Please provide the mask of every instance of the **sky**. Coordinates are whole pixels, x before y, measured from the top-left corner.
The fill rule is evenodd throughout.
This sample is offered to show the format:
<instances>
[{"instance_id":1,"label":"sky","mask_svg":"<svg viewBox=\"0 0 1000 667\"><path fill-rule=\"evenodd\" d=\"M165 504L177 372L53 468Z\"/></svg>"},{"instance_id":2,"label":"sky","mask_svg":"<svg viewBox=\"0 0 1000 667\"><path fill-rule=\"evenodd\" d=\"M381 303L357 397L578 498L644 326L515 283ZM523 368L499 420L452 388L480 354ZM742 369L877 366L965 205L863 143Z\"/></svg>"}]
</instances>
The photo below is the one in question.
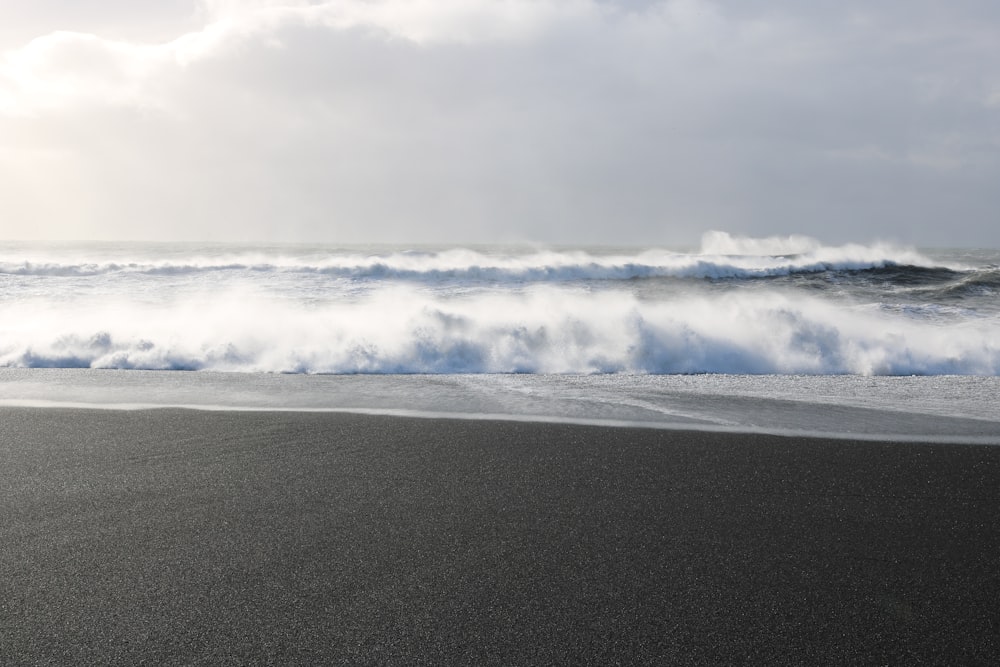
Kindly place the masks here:
<instances>
[{"instance_id":1,"label":"sky","mask_svg":"<svg viewBox=\"0 0 1000 667\"><path fill-rule=\"evenodd\" d=\"M994 1L600 0L69 0L0 1L0 238L43 240L138 240L438 243L692 244L708 229L749 236L805 234L833 243L887 240L920 246L1000 246L1000 4Z\"/></svg>"}]
</instances>

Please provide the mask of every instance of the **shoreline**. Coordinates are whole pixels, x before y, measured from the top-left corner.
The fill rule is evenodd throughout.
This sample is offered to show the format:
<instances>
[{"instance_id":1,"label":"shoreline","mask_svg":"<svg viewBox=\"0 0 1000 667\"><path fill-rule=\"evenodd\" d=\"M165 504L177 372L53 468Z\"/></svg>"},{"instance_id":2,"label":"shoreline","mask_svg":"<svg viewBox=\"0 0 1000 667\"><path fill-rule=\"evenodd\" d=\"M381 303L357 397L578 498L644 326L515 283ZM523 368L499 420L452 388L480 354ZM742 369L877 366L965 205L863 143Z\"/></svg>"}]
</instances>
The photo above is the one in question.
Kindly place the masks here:
<instances>
[{"instance_id":1,"label":"shoreline","mask_svg":"<svg viewBox=\"0 0 1000 667\"><path fill-rule=\"evenodd\" d=\"M791 438L913 444L968 445L1000 445L1000 432L988 435L953 435L949 434L919 435L900 433L880 433L874 434L740 426L729 426L706 423L571 417L540 414L521 414L453 412L399 408L322 407L274 407L154 403L92 403L68 401L50 401L39 399L0 399L0 410L12 408L44 410L61 409L112 412L171 410L218 413L339 414L449 421L506 422L594 427L601 428L645 429L663 431L739 435L758 435ZM986 431L996 424L993 420L962 418L964 422L981 422Z\"/></svg>"},{"instance_id":2,"label":"shoreline","mask_svg":"<svg viewBox=\"0 0 1000 667\"><path fill-rule=\"evenodd\" d=\"M11 661L215 663L332 662L371 663L718 663L827 664L870 662L988 663L1000 653L1000 577L1000 447L894 443L526 422L422 419L344 413L73 410L0 407L0 498L9 515L0 525L4 616L0 646Z\"/></svg>"},{"instance_id":3,"label":"shoreline","mask_svg":"<svg viewBox=\"0 0 1000 667\"><path fill-rule=\"evenodd\" d=\"M992 397L1000 394L1000 376L870 377L842 376L616 375L329 375L78 369L0 369L0 406L73 407L92 409L180 408L202 410L337 412L440 418L506 420L681 430L916 442L934 441L961 444L1000 444L1000 406Z\"/></svg>"}]
</instances>

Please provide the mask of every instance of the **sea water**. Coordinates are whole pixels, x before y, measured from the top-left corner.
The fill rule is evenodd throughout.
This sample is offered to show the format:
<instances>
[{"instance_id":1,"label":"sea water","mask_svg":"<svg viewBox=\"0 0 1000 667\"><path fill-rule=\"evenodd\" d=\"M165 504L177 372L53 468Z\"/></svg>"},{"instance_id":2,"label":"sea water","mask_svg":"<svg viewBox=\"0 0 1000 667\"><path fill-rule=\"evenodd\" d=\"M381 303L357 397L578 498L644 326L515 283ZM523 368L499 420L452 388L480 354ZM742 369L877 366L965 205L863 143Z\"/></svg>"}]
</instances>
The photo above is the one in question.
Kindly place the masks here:
<instances>
[{"instance_id":1,"label":"sea water","mask_svg":"<svg viewBox=\"0 0 1000 667\"><path fill-rule=\"evenodd\" d=\"M751 428L865 435L1000 437L1000 253L994 250L914 249L885 244L824 245L807 237L748 239L711 232L699 248L375 247L72 243L60 244L0 243L0 402L55 401L112 405L141 404L261 408L382 410L742 429Z\"/></svg>"}]
</instances>

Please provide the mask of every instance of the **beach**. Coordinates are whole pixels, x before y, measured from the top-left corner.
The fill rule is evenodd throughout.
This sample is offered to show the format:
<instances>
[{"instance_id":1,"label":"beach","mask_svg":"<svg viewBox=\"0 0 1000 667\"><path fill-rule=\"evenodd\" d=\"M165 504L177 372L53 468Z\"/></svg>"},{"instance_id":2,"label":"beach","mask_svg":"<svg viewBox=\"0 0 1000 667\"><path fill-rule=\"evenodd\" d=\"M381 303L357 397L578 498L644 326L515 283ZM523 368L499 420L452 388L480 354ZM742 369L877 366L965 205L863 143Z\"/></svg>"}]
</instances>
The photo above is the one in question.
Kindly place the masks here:
<instances>
[{"instance_id":1,"label":"beach","mask_svg":"<svg viewBox=\"0 0 1000 667\"><path fill-rule=\"evenodd\" d=\"M0 605L0 654L10 664L990 664L1000 653L1000 450L997 446L866 441L490 420L431 419L340 413L158 409L130 410L0 407Z\"/></svg>"}]
</instances>

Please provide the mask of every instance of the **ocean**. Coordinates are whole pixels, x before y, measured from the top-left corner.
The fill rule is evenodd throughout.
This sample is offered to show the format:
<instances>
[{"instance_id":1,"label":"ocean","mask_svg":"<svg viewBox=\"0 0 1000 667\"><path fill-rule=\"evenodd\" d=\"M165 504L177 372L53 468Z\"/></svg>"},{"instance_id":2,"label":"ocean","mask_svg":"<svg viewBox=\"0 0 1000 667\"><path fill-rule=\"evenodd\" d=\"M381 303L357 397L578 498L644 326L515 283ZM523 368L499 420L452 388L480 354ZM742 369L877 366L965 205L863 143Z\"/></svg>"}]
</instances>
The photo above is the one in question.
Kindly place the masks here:
<instances>
[{"instance_id":1,"label":"ocean","mask_svg":"<svg viewBox=\"0 0 1000 667\"><path fill-rule=\"evenodd\" d=\"M912 249L883 243L830 246L804 236L749 240L714 231L695 249L592 247L344 247L313 245L78 243L0 243L0 402L7 404L172 405L258 409L342 409L746 430L1000 441L1000 251L988 249Z\"/></svg>"}]
</instances>

